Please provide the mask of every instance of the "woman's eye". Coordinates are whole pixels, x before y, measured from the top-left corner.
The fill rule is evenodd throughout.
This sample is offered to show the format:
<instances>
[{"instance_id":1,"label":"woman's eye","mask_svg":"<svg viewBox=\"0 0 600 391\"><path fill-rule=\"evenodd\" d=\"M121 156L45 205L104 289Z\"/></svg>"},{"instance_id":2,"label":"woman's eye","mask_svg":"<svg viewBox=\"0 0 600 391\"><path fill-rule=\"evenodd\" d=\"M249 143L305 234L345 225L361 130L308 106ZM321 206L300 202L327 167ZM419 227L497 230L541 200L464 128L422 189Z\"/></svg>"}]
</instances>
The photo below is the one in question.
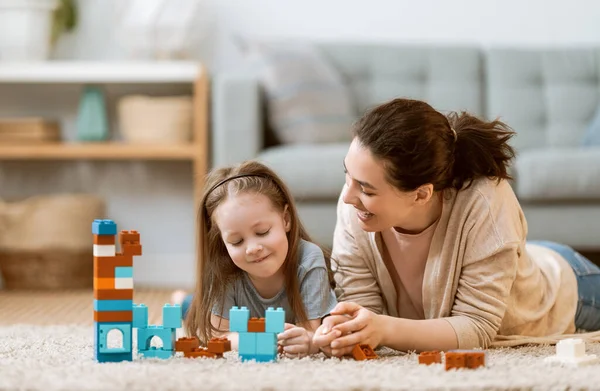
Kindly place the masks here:
<instances>
[{"instance_id":1,"label":"woman's eye","mask_svg":"<svg viewBox=\"0 0 600 391\"><path fill-rule=\"evenodd\" d=\"M375 194L366 192L362 189L361 188L361 193L364 194L364 195L369 197L374 195Z\"/></svg>"},{"instance_id":2,"label":"woman's eye","mask_svg":"<svg viewBox=\"0 0 600 391\"><path fill-rule=\"evenodd\" d=\"M271 231L269 230L266 231L261 233L257 233L258 236L265 236Z\"/></svg>"}]
</instances>

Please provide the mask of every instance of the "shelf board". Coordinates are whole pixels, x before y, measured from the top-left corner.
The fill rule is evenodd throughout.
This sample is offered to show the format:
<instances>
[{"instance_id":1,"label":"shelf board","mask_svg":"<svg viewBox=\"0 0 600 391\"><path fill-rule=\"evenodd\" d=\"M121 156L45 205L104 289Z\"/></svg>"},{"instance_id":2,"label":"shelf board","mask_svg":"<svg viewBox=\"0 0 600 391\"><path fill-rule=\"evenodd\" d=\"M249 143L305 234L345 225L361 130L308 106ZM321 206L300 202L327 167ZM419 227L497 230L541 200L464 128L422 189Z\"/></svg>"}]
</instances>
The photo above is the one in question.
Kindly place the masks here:
<instances>
[{"instance_id":1,"label":"shelf board","mask_svg":"<svg viewBox=\"0 0 600 391\"><path fill-rule=\"evenodd\" d=\"M0 160L187 160L191 161L198 157L198 146L194 144L180 145L158 145L128 144L116 143L65 143L29 145L15 144L0 144Z\"/></svg>"},{"instance_id":2,"label":"shelf board","mask_svg":"<svg viewBox=\"0 0 600 391\"><path fill-rule=\"evenodd\" d=\"M36 63L6 63L0 65L0 83L189 83L195 81L204 69L200 63L189 61L124 62L97 62L75 61L49 61Z\"/></svg>"}]
</instances>

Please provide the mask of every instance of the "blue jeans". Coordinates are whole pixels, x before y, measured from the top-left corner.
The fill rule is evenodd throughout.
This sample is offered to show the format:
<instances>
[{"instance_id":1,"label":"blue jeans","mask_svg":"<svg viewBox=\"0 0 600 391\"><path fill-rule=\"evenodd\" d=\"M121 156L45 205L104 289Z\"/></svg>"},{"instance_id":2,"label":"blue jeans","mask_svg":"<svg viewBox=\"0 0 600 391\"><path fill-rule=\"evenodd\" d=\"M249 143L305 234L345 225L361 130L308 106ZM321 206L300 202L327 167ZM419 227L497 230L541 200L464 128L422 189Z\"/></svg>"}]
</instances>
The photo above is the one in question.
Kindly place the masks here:
<instances>
[{"instance_id":1,"label":"blue jeans","mask_svg":"<svg viewBox=\"0 0 600 391\"><path fill-rule=\"evenodd\" d=\"M568 246L548 241L530 241L529 243L540 245L553 250L558 253L568 261L575 273L578 285L578 302L575 320L575 324L577 328L589 331L595 331L600 330L600 268L589 260Z\"/></svg>"}]
</instances>

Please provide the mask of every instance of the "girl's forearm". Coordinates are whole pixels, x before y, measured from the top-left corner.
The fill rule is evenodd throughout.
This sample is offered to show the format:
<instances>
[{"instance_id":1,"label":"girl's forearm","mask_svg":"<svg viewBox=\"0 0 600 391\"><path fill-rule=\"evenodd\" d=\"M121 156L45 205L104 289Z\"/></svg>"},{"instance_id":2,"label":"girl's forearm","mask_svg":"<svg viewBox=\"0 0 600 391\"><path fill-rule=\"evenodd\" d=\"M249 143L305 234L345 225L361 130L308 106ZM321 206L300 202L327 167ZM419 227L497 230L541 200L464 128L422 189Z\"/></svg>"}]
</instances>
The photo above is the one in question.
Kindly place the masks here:
<instances>
[{"instance_id":1,"label":"girl's forearm","mask_svg":"<svg viewBox=\"0 0 600 391\"><path fill-rule=\"evenodd\" d=\"M320 348L313 343L314 331L311 331L307 330L307 331L309 338L309 353L310 355L320 353Z\"/></svg>"},{"instance_id":2,"label":"girl's forearm","mask_svg":"<svg viewBox=\"0 0 600 391\"><path fill-rule=\"evenodd\" d=\"M394 349L404 351L419 351L440 350L445 351L458 348L458 342L456 334L450 323L443 319L414 320L401 318L392 317L384 315L377 315L382 317L383 331L381 345L387 346Z\"/></svg>"}]
</instances>

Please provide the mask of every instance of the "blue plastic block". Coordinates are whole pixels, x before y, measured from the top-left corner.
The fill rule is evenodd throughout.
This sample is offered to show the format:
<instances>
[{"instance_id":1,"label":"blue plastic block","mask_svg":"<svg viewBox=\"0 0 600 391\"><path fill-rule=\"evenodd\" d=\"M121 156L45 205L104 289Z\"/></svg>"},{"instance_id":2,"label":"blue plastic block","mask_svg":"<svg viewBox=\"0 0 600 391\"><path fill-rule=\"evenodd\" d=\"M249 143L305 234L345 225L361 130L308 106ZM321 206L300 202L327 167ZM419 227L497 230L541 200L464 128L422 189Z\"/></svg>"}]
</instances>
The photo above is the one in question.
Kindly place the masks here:
<instances>
[{"instance_id":1,"label":"blue plastic block","mask_svg":"<svg viewBox=\"0 0 600 391\"><path fill-rule=\"evenodd\" d=\"M277 337L275 333L269 333L266 332L262 333L256 333L256 355L262 355L275 356L276 358L277 352Z\"/></svg>"},{"instance_id":2,"label":"blue plastic block","mask_svg":"<svg viewBox=\"0 0 600 391\"><path fill-rule=\"evenodd\" d=\"M107 363L127 361L133 361L133 355L131 351L126 353L96 353L95 358L97 362L102 363Z\"/></svg>"},{"instance_id":3,"label":"blue plastic block","mask_svg":"<svg viewBox=\"0 0 600 391\"><path fill-rule=\"evenodd\" d=\"M146 328L148 325L148 309L146 305L142 304L133 304L132 308L133 310L133 328Z\"/></svg>"},{"instance_id":4,"label":"blue plastic block","mask_svg":"<svg viewBox=\"0 0 600 391\"><path fill-rule=\"evenodd\" d=\"M157 337L161 339L163 345L162 348L164 350L175 350L176 333L176 329L172 328L166 328L162 326L152 325L145 328L137 328L137 344L138 350L149 350L151 341L153 337Z\"/></svg>"},{"instance_id":5,"label":"blue plastic block","mask_svg":"<svg viewBox=\"0 0 600 391\"><path fill-rule=\"evenodd\" d=\"M94 299L93 303L94 311L98 311L102 312L109 311L132 311L133 301L131 300L100 300Z\"/></svg>"},{"instance_id":6,"label":"blue plastic block","mask_svg":"<svg viewBox=\"0 0 600 391\"><path fill-rule=\"evenodd\" d=\"M115 268L115 278L133 278L133 267L129 267L119 266Z\"/></svg>"},{"instance_id":7,"label":"blue plastic block","mask_svg":"<svg viewBox=\"0 0 600 391\"><path fill-rule=\"evenodd\" d=\"M163 307L163 326L166 328L182 328L182 310L181 305L177 304L174 305L166 304Z\"/></svg>"},{"instance_id":8,"label":"blue plastic block","mask_svg":"<svg viewBox=\"0 0 600 391\"><path fill-rule=\"evenodd\" d=\"M273 362L277 360L277 356L276 354L274 355L255 355L253 359L257 362ZM249 361L247 360L242 360L245 361Z\"/></svg>"},{"instance_id":9,"label":"blue plastic block","mask_svg":"<svg viewBox=\"0 0 600 391\"><path fill-rule=\"evenodd\" d=\"M115 223L111 220L105 219L106 220L97 219L92 222L92 234L101 235L117 235L117 227Z\"/></svg>"},{"instance_id":10,"label":"blue plastic block","mask_svg":"<svg viewBox=\"0 0 600 391\"><path fill-rule=\"evenodd\" d=\"M151 358L168 359L174 356L175 355L175 351L170 350L158 349L155 347L151 347L150 349L146 350L138 350L138 355L143 356L145 358Z\"/></svg>"},{"instance_id":11,"label":"blue plastic block","mask_svg":"<svg viewBox=\"0 0 600 391\"><path fill-rule=\"evenodd\" d=\"M238 351L243 360L246 357L253 357L256 355L256 351L257 333L241 332L239 334Z\"/></svg>"},{"instance_id":12,"label":"blue plastic block","mask_svg":"<svg viewBox=\"0 0 600 391\"><path fill-rule=\"evenodd\" d=\"M273 307L268 307L266 311L265 319L265 332L270 333L274 333L278 334L284 332L285 316L285 311L280 307L276 308L278 309L273 309Z\"/></svg>"},{"instance_id":13,"label":"blue plastic block","mask_svg":"<svg viewBox=\"0 0 600 391\"><path fill-rule=\"evenodd\" d=\"M249 310L245 307L237 308L239 307L235 306L230 309L229 318L230 324L229 322L229 327L231 332L248 332L248 323L250 315L249 314Z\"/></svg>"},{"instance_id":14,"label":"blue plastic block","mask_svg":"<svg viewBox=\"0 0 600 391\"><path fill-rule=\"evenodd\" d=\"M95 351L97 360L99 353L106 354L112 354L127 353L131 354L132 350L132 330L131 323L126 322L104 323L100 323L94 322L95 334ZM109 331L117 329L122 333L122 348L109 348L107 341Z\"/></svg>"}]
</instances>

